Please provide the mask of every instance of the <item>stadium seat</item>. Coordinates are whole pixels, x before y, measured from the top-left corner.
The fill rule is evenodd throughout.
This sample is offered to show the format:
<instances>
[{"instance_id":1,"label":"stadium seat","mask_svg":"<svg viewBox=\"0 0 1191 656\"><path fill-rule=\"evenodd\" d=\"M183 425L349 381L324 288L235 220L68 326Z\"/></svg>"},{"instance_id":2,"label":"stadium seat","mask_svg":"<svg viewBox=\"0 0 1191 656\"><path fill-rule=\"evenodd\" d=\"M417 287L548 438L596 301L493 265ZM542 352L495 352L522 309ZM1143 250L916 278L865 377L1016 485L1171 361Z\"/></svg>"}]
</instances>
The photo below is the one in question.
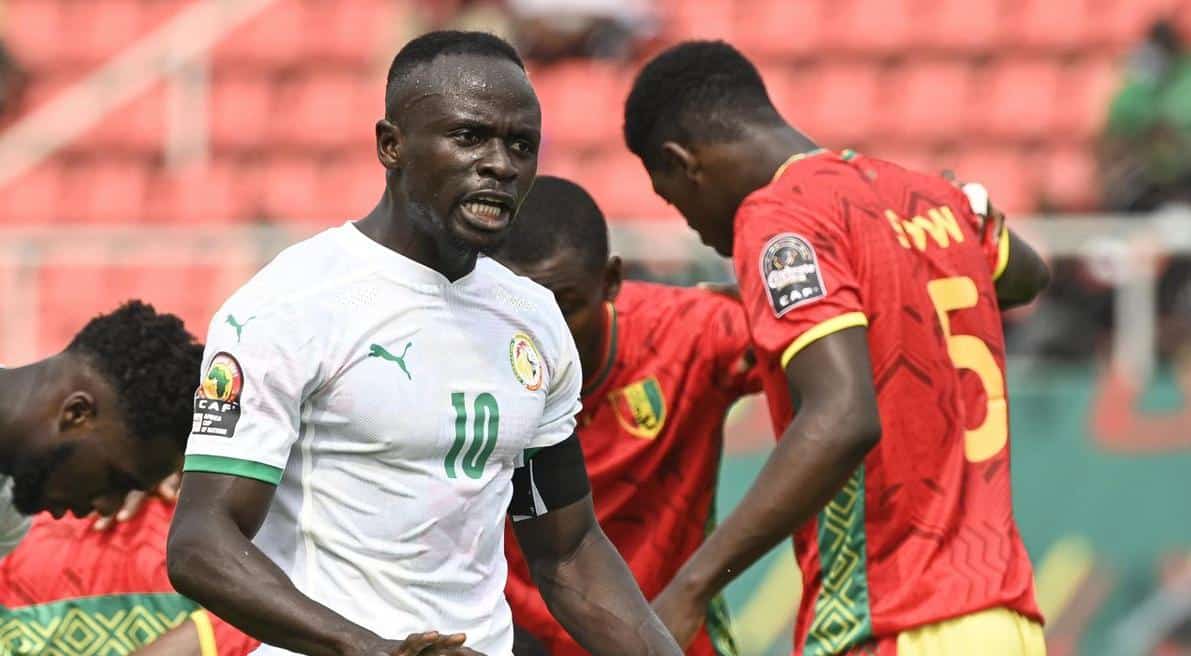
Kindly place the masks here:
<instances>
[{"instance_id":1,"label":"stadium seat","mask_svg":"<svg viewBox=\"0 0 1191 656\"><path fill-rule=\"evenodd\" d=\"M58 202L69 195L63 185L61 166L57 160L47 160L35 168L0 187L0 225L43 225L57 222Z\"/></svg>"},{"instance_id":2,"label":"stadium seat","mask_svg":"<svg viewBox=\"0 0 1191 656\"><path fill-rule=\"evenodd\" d=\"M1064 71L1061 86L1061 96L1059 129L1061 133L1079 140L1094 139L1104 127L1109 106L1120 82L1121 74L1115 61L1106 57L1094 57L1076 64Z\"/></svg>"},{"instance_id":3,"label":"stadium seat","mask_svg":"<svg viewBox=\"0 0 1191 656\"><path fill-rule=\"evenodd\" d=\"M159 170L154 173L146 203L146 221L153 223L201 224L227 224L252 221L257 213L255 203L260 179L259 168L251 165L239 165L232 162L217 159L208 166L197 166L175 171Z\"/></svg>"},{"instance_id":4,"label":"stadium seat","mask_svg":"<svg viewBox=\"0 0 1191 656\"><path fill-rule=\"evenodd\" d=\"M828 64L806 74L818 77L819 88L807 113L804 122L812 137L825 146L837 149L845 148L868 138L876 124L877 109L882 101L879 86L881 71L869 64L845 65Z\"/></svg>"},{"instance_id":5,"label":"stadium seat","mask_svg":"<svg viewBox=\"0 0 1191 656\"><path fill-rule=\"evenodd\" d=\"M788 64L769 64L761 63L758 67L770 98L781 115L796 125L801 125L803 119L811 113L819 87L818 81L813 75L807 73L807 67Z\"/></svg>"},{"instance_id":6,"label":"stadium seat","mask_svg":"<svg viewBox=\"0 0 1191 656\"><path fill-rule=\"evenodd\" d=\"M303 48L305 44L305 16L303 3L299 0L278 0L226 36L212 51L212 61L217 72L228 71L242 71L246 68L273 70L298 67L303 63Z\"/></svg>"},{"instance_id":7,"label":"stadium seat","mask_svg":"<svg viewBox=\"0 0 1191 656\"><path fill-rule=\"evenodd\" d=\"M734 30L739 36L742 48L763 57L783 58L821 54L821 49L832 46L831 33L826 26L830 16L838 14L838 10L830 0L755 0L749 3L743 3L736 8ZM718 33L723 31L722 25L718 31L713 31L710 36L721 38ZM689 3L695 6L702 3Z\"/></svg>"},{"instance_id":8,"label":"stadium seat","mask_svg":"<svg viewBox=\"0 0 1191 656\"><path fill-rule=\"evenodd\" d=\"M969 127L972 131L992 138L1037 139L1048 136L1057 124L1059 99L1060 69L1052 60L1041 58L1016 60L1010 59L994 63L989 70L985 70L977 81L977 95L989 101L970 104Z\"/></svg>"},{"instance_id":9,"label":"stadium seat","mask_svg":"<svg viewBox=\"0 0 1191 656\"><path fill-rule=\"evenodd\" d=\"M867 149L858 151L864 155L869 155L895 163L908 169L930 174L936 174L953 164L940 160L933 150L919 145L882 145L876 144L871 147L871 151Z\"/></svg>"},{"instance_id":10,"label":"stadium seat","mask_svg":"<svg viewBox=\"0 0 1191 656\"><path fill-rule=\"evenodd\" d=\"M374 141L375 121L383 117L383 87L379 81L370 90L359 76L335 72L310 71L307 75L297 77L279 87L272 113L279 119L269 123L270 144L275 148L304 150L333 151L355 146L366 146Z\"/></svg>"},{"instance_id":11,"label":"stadium seat","mask_svg":"<svg viewBox=\"0 0 1191 656\"><path fill-rule=\"evenodd\" d=\"M264 144L273 118L273 86L269 77L263 76L218 75L212 80L209 119L212 143L216 151L244 151L260 149Z\"/></svg>"},{"instance_id":12,"label":"stadium seat","mask_svg":"<svg viewBox=\"0 0 1191 656\"><path fill-rule=\"evenodd\" d=\"M1046 51L1061 51L1068 52L1092 46L1099 35L1093 30L1094 19L1090 12L1090 0L1021 0L1016 5L1009 19L1009 27L1015 42L1021 46Z\"/></svg>"},{"instance_id":13,"label":"stadium seat","mask_svg":"<svg viewBox=\"0 0 1191 656\"><path fill-rule=\"evenodd\" d=\"M1007 13L1005 0L986 0L967 2L952 0L925 0L920 9L921 20L915 21L916 45L925 50L943 50L948 52L977 54L991 52L1006 42L1005 25Z\"/></svg>"},{"instance_id":14,"label":"stadium seat","mask_svg":"<svg viewBox=\"0 0 1191 656\"><path fill-rule=\"evenodd\" d=\"M620 141L623 107L631 81L621 68L594 62L577 62L560 64L532 72L532 79L542 107L543 135L545 140L563 147L586 148L607 147Z\"/></svg>"},{"instance_id":15,"label":"stadium seat","mask_svg":"<svg viewBox=\"0 0 1191 656\"><path fill-rule=\"evenodd\" d=\"M86 135L68 146L66 151L95 155L105 153L149 155L162 149L167 135L166 118L168 97L165 83L160 83L109 113Z\"/></svg>"},{"instance_id":16,"label":"stadium seat","mask_svg":"<svg viewBox=\"0 0 1191 656\"><path fill-rule=\"evenodd\" d=\"M837 29L831 31L831 47L840 47L851 51L873 55L886 55L903 53L916 47L911 25L918 18L914 15L917 3L913 0L846 0L835 3L841 12Z\"/></svg>"},{"instance_id":17,"label":"stadium seat","mask_svg":"<svg viewBox=\"0 0 1191 656\"><path fill-rule=\"evenodd\" d=\"M63 188L69 191L58 203L59 219L64 222L98 223L105 224L138 223L143 219L148 180L148 174L142 161L135 159L117 159L103 158L94 160L68 164L64 172Z\"/></svg>"},{"instance_id":18,"label":"stadium seat","mask_svg":"<svg viewBox=\"0 0 1191 656\"><path fill-rule=\"evenodd\" d=\"M995 205L1008 213L1028 212L1036 207L1038 192L1037 168L1031 166L1026 154L1016 148L992 147L987 149L972 149L954 156L954 170L961 180L980 182L986 186Z\"/></svg>"},{"instance_id":19,"label":"stadium seat","mask_svg":"<svg viewBox=\"0 0 1191 656\"><path fill-rule=\"evenodd\" d=\"M964 120L969 108L981 100L973 84L972 70L966 62L951 59L932 61L912 61L905 66L892 71L884 83L882 96L885 100L876 116L878 129L881 133L912 141L936 142L959 139L963 136Z\"/></svg>"},{"instance_id":20,"label":"stadium seat","mask_svg":"<svg viewBox=\"0 0 1191 656\"><path fill-rule=\"evenodd\" d=\"M734 36L734 18L735 14L732 0L709 0L697 2L686 0L666 0L661 3L661 12L666 41L700 38L720 38L732 41ZM755 25L748 25L750 33ZM745 37L748 33L742 33L741 38Z\"/></svg>"},{"instance_id":21,"label":"stadium seat","mask_svg":"<svg viewBox=\"0 0 1191 656\"><path fill-rule=\"evenodd\" d=\"M354 0L350 2L335 0L305 0L305 43L303 49L306 57L322 65L330 64L364 71L380 57L390 57L396 44L394 40L404 4L385 0Z\"/></svg>"},{"instance_id":22,"label":"stadium seat","mask_svg":"<svg viewBox=\"0 0 1191 656\"><path fill-rule=\"evenodd\" d=\"M59 39L47 35L64 35L64 18L61 4L55 1L39 0L6 0L3 7L4 39L18 60L35 74L66 64L61 56Z\"/></svg>"},{"instance_id":23,"label":"stadium seat","mask_svg":"<svg viewBox=\"0 0 1191 656\"><path fill-rule=\"evenodd\" d=\"M319 216L318 196L319 188L319 168L314 158L291 156L273 157L266 163L261 186L261 199L263 216L267 219L277 221L299 221L319 219L325 220L329 217Z\"/></svg>"},{"instance_id":24,"label":"stadium seat","mask_svg":"<svg viewBox=\"0 0 1191 656\"><path fill-rule=\"evenodd\" d=\"M677 211L655 194L648 175L637 157L624 149L618 148L604 153L597 157L584 163L582 177L576 181L585 186L596 200L610 221L623 220L641 220L672 219L677 216Z\"/></svg>"},{"instance_id":25,"label":"stadium seat","mask_svg":"<svg viewBox=\"0 0 1191 656\"><path fill-rule=\"evenodd\" d=\"M384 191L385 183L384 169L374 154L364 150L360 154L334 159L322 164L318 179L315 213L317 220L328 225L363 217L376 206Z\"/></svg>"},{"instance_id":26,"label":"stadium seat","mask_svg":"<svg viewBox=\"0 0 1191 656\"><path fill-rule=\"evenodd\" d=\"M1044 164L1044 175L1042 195L1046 204L1058 210L1076 212L1094 210L1099 200L1096 165L1093 156L1089 148L1074 146L1056 148L1047 154Z\"/></svg>"},{"instance_id":27,"label":"stadium seat","mask_svg":"<svg viewBox=\"0 0 1191 656\"><path fill-rule=\"evenodd\" d=\"M146 3L140 0L69 0L61 3L64 13L63 33L70 36L57 41L62 57L90 68L114 55L134 42L146 29L142 8Z\"/></svg>"},{"instance_id":28,"label":"stadium seat","mask_svg":"<svg viewBox=\"0 0 1191 656\"><path fill-rule=\"evenodd\" d=\"M1182 20L1184 25L1190 20L1191 11L1184 0L1091 0L1097 20L1094 28L1100 39L1114 47L1115 54L1121 54L1137 45L1144 39L1149 28L1157 19L1172 17L1177 21ZM1189 32L1184 30L1182 33L1186 39Z\"/></svg>"}]
</instances>

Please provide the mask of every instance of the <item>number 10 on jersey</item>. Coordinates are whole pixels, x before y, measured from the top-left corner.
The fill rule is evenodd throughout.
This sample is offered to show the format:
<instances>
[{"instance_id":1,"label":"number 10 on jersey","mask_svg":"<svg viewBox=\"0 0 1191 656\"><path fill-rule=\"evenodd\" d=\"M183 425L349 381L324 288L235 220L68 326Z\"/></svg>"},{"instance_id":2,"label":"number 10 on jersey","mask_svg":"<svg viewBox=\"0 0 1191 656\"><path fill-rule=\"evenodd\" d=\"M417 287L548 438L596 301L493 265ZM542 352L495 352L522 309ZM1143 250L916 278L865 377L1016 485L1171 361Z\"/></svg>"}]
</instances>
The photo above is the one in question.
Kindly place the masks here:
<instances>
[{"instance_id":1,"label":"number 10 on jersey","mask_svg":"<svg viewBox=\"0 0 1191 656\"><path fill-rule=\"evenodd\" d=\"M496 399L492 394L486 392L475 396L472 413L474 417L471 443L462 458L461 469L468 478L480 479L487 461L495 448L499 427L499 409ZM450 397L455 413L455 435L453 443L444 460L446 476L451 479L458 479L457 468L458 460L467 442L468 412L465 393L453 392Z\"/></svg>"}]
</instances>

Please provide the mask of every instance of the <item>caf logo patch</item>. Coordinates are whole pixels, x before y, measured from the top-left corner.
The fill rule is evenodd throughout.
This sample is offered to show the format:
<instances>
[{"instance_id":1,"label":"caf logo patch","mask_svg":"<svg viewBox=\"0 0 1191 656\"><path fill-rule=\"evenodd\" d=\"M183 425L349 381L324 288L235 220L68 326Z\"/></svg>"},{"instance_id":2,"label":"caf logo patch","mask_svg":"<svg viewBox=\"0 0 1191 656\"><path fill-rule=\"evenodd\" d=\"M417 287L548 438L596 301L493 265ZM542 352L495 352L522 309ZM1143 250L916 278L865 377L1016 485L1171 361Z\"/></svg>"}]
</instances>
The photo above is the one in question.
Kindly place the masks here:
<instances>
[{"instance_id":1,"label":"caf logo patch","mask_svg":"<svg viewBox=\"0 0 1191 656\"><path fill-rule=\"evenodd\" d=\"M509 360L514 376L527 390L533 392L542 388L544 379L544 363L539 351L530 337L524 333L518 332L512 338L509 345Z\"/></svg>"},{"instance_id":2,"label":"caf logo patch","mask_svg":"<svg viewBox=\"0 0 1191 656\"><path fill-rule=\"evenodd\" d=\"M767 290L771 306L776 316L780 317L793 308L824 297L827 292L820 270L814 249L806 239L793 233L782 233L771 238L762 251L760 262L761 278Z\"/></svg>"},{"instance_id":3,"label":"caf logo patch","mask_svg":"<svg viewBox=\"0 0 1191 656\"><path fill-rule=\"evenodd\" d=\"M663 428L666 418L666 409L664 395L657 379L651 376L609 393L609 399L620 425L632 435L645 439L655 439Z\"/></svg>"},{"instance_id":4,"label":"caf logo patch","mask_svg":"<svg viewBox=\"0 0 1191 656\"><path fill-rule=\"evenodd\" d=\"M241 412L239 401L243 387L243 374L238 361L231 355L225 352L221 352L215 355L203 376L195 395L192 434L219 437L233 437Z\"/></svg>"}]
</instances>

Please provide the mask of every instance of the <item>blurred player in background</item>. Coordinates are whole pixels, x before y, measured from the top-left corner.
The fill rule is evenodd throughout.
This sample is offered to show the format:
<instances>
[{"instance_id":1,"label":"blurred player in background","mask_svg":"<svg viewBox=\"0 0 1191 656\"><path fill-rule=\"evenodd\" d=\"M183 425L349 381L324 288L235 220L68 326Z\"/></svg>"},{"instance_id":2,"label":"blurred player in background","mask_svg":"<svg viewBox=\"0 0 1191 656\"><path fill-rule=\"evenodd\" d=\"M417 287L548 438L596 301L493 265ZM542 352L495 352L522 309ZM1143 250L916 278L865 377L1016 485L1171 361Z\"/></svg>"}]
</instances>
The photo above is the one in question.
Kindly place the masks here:
<instances>
[{"instance_id":1,"label":"blurred player in background","mask_svg":"<svg viewBox=\"0 0 1191 656\"><path fill-rule=\"evenodd\" d=\"M259 644L180 595L169 584L166 566L166 539L174 504L160 499L149 499L132 517L103 532L92 531L90 518L53 519L45 513L36 517L27 536L8 557L0 561L0 653L77 655L88 654L155 656L243 656Z\"/></svg>"},{"instance_id":2,"label":"blurred player in background","mask_svg":"<svg viewBox=\"0 0 1191 656\"><path fill-rule=\"evenodd\" d=\"M175 315L159 314L150 306L133 300L111 313L91 320L62 353L20 368L0 370L0 556L13 548L30 525L27 516L45 510L60 518L68 511L80 517L96 511L107 516L117 512L130 490L149 490L178 468L191 424L193 381L184 381L200 369L202 348Z\"/></svg>"},{"instance_id":3,"label":"blurred player in background","mask_svg":"<svg viewBox=\"0 0 1191 656\"><path fill-rule=\"evenodd\" d=\"M823 150L780 118L754 65L723 42L688 42L667 50L647 64L635 81L625 107L625 141L643 162L659 195L677 207L705 243L733 258L779 443L746 497L655 601L655 608L682 644L690 642L710 597L793 531L805 587L796 632L796 652L806 654L1033 656L1046 652L1029 560L1012 516L1001 306L1031 300L1047 284L1046 268L1028 246L975 214L968 198L948 181L875 159Z\"/></svg>"},{"instance_id":4,"label":"blurred player in background","mask_svg":"<svg viewBox=\"0 0 1191 656\"><path fill-rule=\"evenodd\" d=\"M609 256L608 228L602 211L588 193L572 181L541 175L526 199L504 245L494 254L503 264L552 290L575 339L585 374L579 430L599 523L629 565L647 598L658 594L715 525L714 501L726 412L741 396L761 390L748 355L749 337L744 311L737 301L710 291L621 280L621 259ZM560 656L586 654L553 618L537 590L519 550L506 542L511 567L507 592L517 630L530 633L546 647L542 653ZM736 654L723 600L717 596L706 607L706 622L687 654ZM517 656L531 656L535 652L519 644L513 649Z\"/></svg>"},{"instance_id":5,"label":"blurred player in background","mask_svg":"<svg viewBox=\"0 0 1191 656\"><path fill-rule=\"evenodd\" d=\"M518 53L493 35L471 32L435 32L413 39L397 54L390 68L385 117L376 125L377 153L387 173L384 197L366 218L329 230L285 251L231 298L212 320L180 500L169 542L170 575L178 589L266 643L262 654L288 650L319 654L509 654L514 638L505 597L504 517L511 514L521 546L552 611L582 645L597 655L681 653L637 588L631 574L596 522L576 429L582 373L574 342L550 292L480 255L500 245L535 176L542 115Z\"/></svg>"}]
</instances>

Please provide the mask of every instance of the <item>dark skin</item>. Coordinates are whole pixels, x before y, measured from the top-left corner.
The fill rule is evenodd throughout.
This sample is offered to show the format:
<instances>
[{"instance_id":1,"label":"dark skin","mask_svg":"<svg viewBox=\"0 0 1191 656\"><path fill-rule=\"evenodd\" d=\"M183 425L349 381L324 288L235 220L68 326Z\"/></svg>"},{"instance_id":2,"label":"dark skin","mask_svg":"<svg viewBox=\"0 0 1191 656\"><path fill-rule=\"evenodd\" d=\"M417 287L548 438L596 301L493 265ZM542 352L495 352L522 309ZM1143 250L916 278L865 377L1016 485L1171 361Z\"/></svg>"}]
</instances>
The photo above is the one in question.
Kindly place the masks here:
<instances>
[{"instance_id":1,"label":"dark skin","mask_svg":"<svg viewBox=\"0 0 1191 656\"><path fill-rule=\"evenodd\" d=\"M68 512L80 517L96 512L114 515L131 490L148 489L177 468L182 449L168 440L142 440L131 434L120 410L116 391L84 356L69 351L21 368L0 370L0 473L14 477L16 508L27 515L45 510L60 518Z\"/></svg>"},{"instance_id":2,"label":"dark skin","mask_svg":"<svg viewBox=\"0 0 1191 656\"><path fill-rule=\"evenodd\" d=\"M440 57L416 70L376 129L378 158L386 169L386 191L376 209L356 224L365 235L455 281L471 273L479 253L499 245L536 172L541 110L524 72L511 62L497 58L455 55ZM186 473L168 542L169 570L174 587L259 640L301 653L358 656L466 656L478 653L465 646L466 636L432 631L396 640L384 638L351 622L298 591L286 575L251 543L271 505L275 487L255 480L210 473ZM595 654L678 654L678 648L642 597L628 569L598 527L589 499L518 524L517 533L546 599L564 626ZM479 198L500 207L500 212L480 211L471 203ZM619 630L615 637L603 634L611 626Z\"/></svg>"},{"instance_id":3,"label":"dark skin","mask_svg":"<svg viewBox=\"0 0 1191 656\"><path fill-rule=\"evenodd\" d=\"M738 508L718 527L652 604L681 646L689 646L701 624L709 601L727 584L821 510L880 440L881 429L869 358L866 328L855 326L811 342L788 363L785 372L796 415L780 437L777 446ZM663 166L649 172L656 193L677 207L705 243L724 256L732 256L734 215L746 196L769 183L777 170L792 155L816 150L815 143L779 119L744 124L738 139L708 144L667 142L662 144ZM1029 301L1046 285L1045 266L1032 250L1013 235L1009 264L997 287L1005 305Z\"/></svg>"}]
</instances>

